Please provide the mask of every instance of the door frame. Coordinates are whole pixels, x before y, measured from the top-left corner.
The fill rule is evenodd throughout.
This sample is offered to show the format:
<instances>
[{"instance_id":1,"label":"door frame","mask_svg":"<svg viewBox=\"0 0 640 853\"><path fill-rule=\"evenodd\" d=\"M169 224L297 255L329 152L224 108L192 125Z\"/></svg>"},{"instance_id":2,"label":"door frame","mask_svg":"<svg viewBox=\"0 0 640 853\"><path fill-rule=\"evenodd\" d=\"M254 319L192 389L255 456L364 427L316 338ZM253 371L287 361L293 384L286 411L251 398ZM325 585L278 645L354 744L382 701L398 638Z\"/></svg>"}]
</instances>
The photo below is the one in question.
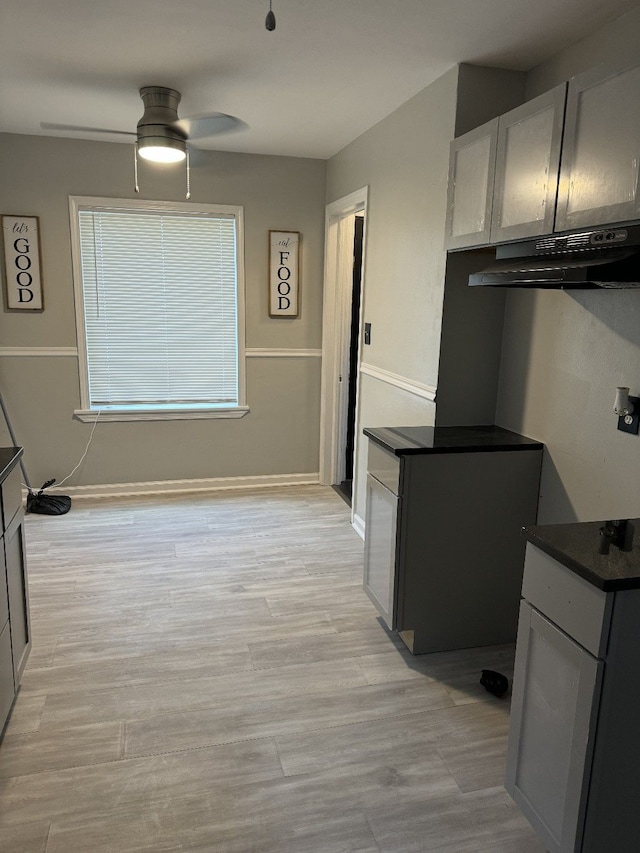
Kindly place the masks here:
<instances>
[{"instance_id":1,"label":"door frame","mask_svg":"<svg viewBox=\"0 0 640 853\"><path fill-rule=\"evenodd\" d=\"M365 224L363 239L362 284L359 325L359 340L362 334L366 253L368 187L366 186L327 205L325 216L325 248L321 396L319 465L320 483L328 486L340 482L340 473L344 466L348 396L348 381L340 381L340 377L348 377L353 265L354 218L356 213L364 212ZM360 355L356 383L356 424L358 423Z\"/></svg>"}]
</instances>

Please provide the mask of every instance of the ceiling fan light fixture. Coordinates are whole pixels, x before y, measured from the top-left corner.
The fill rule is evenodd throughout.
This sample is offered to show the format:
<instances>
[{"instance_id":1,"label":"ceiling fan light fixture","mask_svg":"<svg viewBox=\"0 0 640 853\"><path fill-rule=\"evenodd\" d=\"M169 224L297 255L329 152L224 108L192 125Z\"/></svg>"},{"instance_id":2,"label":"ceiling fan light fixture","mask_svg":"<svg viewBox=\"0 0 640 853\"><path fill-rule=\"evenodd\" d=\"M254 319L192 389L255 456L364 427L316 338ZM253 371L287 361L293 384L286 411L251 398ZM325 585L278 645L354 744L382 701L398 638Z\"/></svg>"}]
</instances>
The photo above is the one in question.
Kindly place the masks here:
<instances>
[{"instance_id":1,"label":"ceiling fan light fixture","mask_svg":"<svg viewBox=\"0 0 640 853\"><path fill-rule=\"evenodd\" d=\"M144 159L152 162L161 163L175 163L183 161L186 157L186 143L182 140L176 140L164 138L147 138L138 140L138 154Z\"/></svg>"},{"instance_id":2,"label":"ceiling fan light fixture","mask_svg":"<svg viewBox=\"0 0 640 853\"><path fill-rule=\"evenodd\" d=\"M139 156L147 160L159 163L173 163L183 161L186 156L186 137L176 126L178 119L177 108L181 98L180 93L176 90L158 86L148 86L139 90L145 108L144 113L137 125L137 143Z\"/></svg>"}]
</instances>

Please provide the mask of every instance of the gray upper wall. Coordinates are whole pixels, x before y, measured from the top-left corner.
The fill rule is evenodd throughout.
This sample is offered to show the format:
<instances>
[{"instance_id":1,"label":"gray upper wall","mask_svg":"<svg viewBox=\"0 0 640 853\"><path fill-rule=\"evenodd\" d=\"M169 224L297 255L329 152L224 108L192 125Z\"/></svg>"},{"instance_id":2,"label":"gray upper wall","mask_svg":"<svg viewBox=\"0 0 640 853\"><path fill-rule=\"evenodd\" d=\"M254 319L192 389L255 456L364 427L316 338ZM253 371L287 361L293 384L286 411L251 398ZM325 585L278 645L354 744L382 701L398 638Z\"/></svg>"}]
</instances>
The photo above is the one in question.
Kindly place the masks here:
<instances>
[{"instance_id":1,"label":"gray upper wall","mask_svg":"<svg viewBox=\"0 0 640 853\"><path fill-rule=\"evenodd\" d=\"M640 486L636 475L640 454L640 438L616 430L617 419L612 410L616 385L630 385L632 393L640 394L640 291L593 291L575 292L510 290L507 295L496 421L501 425L525 433L544 442L547 448L542 482L539 519L543 524L640 516ZM640 64L640 7L532 71L527 78L527 95L534 96L598 63Z\"/></svg>"},{"instance_id":2,"label":"gray upper wall","mask_svg":"<svg viewBox=\"0 0 640 853\"><path fill-rule=\"evenodd\" d=\"M535 68L527 74L526 85L526 98L529 99L549 90L559 83L585 70L601 63L616 61L623 66L636 64L638 60L638 46L640 42L640 5L598 31L576 43L550 60Z\"/></svg>"},{"instance_id":3,"label":"gray upper wall","mask_svg":"<svg viewBox=\"0 0 640 853\"><path fill-rule=\"evenodd\" d=\"M372 343L360 350L364 368L359 387L357 428L360 435L364 427L391 425L434 424L436 412L432 393L441 393L441 333L446 334L451 361L444 365L448 381L447 410L457 412L461 374L457 370L459 352L469 353L470 339L460 328L460 299L447 300L454 308L449 313L450 322L442 329L446 263L444 236L450 142L456 132L484 122L523 101L524 77L521 73L463 65L452 69L333 157L327 167L327 202L331 202L361 187L369 186L363 302L364 320L372 324ZM483 371L483 400L474 399L474 408L464 414L493 420L497 385L497 364L502 323L501 304L497 306L498 317L486 327L494 343L490 370ZM364 518L367 443L359 441L355 474L355 514ZM476 390L479 379L466 370L465 378ZM469 317L472 323L477 307L472 307ZM491 401L488 413L487 395Z\"/></svg>"},{"instance_id":4,"label":"gray upper wall","mask_svg":"<svg viewBox=\"0 0 640 853\"><path fill-rule=\"evenodd\" d=\"M465 66L452 70L329 160L326 201L332 201L364 185L369 185L369 216L365 265L364 318L373 325L372 346L363 348L363 362L394 374L390 377L361 376L358 427L418 423L447 423L490 420L545 442L546 449L540 506L542 523L640 514L640 490L630 471L636 471L640 440L618 432L611 407L616 384L629 384L640 394L640 294L625 292L572 295L559 292L511 291L501 298L470 299L465 288L463 259L445 262L443 235L446 204L445 189L449 139L602 61L640 62L640 7L527 75ZM362 441L356 465L356 514L364 515L364 472L366 468L366 444ZM400 388L394 377L437 387L436 405Z\"/></svg>"},{"instance_id":5,"label":"gray upper wall","mask_svg":"<svg viewBox=\"0 0 640 853\"><path fill-rule=\"evenodd\" d=\"M4 134L0 136L0 192L3 213L40 216L45 312L25 315L0 311L0 382L33 484L66 475L81 457L92 426L73 419L73 410L79 408L78 358L49 352L48 348L73 348L76 343L69 215L69 195L123 198L134 198L132 145ZM240 420L166 421L98 424L89 454L69 486L266 475L317 474L319 447L320 357L267 357L247 357L247 397L251 412ZM206 203L238 204L244 206L246 290L246 345L254 349L320 350L322 333L322 284L326 163L320 160L204 151L202 162L192 170L192 199ZM301 313L298 319L269 319L267 297L268 229L301 231ZM164 168L140 164L141 198L185 200L185 175L183 166Z\"/></svg>"}]
</instances>

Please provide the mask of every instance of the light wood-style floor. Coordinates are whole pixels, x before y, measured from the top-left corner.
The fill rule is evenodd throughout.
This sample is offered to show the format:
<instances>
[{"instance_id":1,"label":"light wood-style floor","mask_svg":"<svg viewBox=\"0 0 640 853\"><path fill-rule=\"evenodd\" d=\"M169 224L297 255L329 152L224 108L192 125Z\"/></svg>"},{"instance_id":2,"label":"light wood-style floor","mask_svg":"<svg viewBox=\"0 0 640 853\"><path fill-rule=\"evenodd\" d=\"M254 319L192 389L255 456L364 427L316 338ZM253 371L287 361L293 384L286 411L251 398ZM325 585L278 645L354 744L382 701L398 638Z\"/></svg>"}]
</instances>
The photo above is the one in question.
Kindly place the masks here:
<instances>
[{"instance_id":1,"label":"light wood-style floor","mask_svg":"<svg viewBox=\"0 0 640 853\"><path fill-rule=\"evenodd\" d=\"M0 849L6 853L161 853L172 851L231 853L544 853L541 845L502 787L509 702L493 698L478 683L482 667L511 673L513 648L490 648L412 657L382 626L361 587L363 544L350 525L348 507L331 488L293 488L75 503L67 517L28 516L27 530L34 647L0 754Z\"/></svg>"}]
</instances>

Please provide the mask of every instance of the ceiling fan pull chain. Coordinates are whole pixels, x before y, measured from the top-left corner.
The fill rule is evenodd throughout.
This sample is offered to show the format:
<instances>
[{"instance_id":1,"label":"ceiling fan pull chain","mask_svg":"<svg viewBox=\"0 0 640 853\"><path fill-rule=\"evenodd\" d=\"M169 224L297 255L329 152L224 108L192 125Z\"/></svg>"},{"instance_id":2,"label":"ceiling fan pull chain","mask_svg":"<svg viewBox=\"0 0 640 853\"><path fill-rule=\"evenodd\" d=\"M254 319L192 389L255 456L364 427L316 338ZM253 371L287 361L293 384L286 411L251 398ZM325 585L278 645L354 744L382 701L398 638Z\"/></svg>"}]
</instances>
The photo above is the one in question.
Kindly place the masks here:
<instances>
[{"instance_id":1,"label":"ceiling fan pull chain","mask_svg":"<svg viewBox=\"0 0 640 853\"><path fill-rule=\"evenodd\" d=\"M138 193L140 192L138 182L138 160L137 156L138 150L137 140L134 144L134 184L135 192Z\"/></svg>"},{"instance_id":2,"label":"ceiling fan pull chain","mask_svg":"<svg viewBox=\"0 0 640 853\"><path fill-rule=\"evenodd\" d=\"M265 21L265 28L269 31L274 31L276 27L276 21L275 16L272 10L272 0L270 0L269 5L269 11L267 14Z\"/></svg>"},{"instance_id":3,"label":"ceiling fan pull chain","mask_svg":"<svg viewBox=\"0 0 640 853\"><path fill-rule=\"evenodd\" d=\"M190 189L190 154L188 146L186 149L186 199L189 200L191 196Z\"/></svg>"}]
</instances>

